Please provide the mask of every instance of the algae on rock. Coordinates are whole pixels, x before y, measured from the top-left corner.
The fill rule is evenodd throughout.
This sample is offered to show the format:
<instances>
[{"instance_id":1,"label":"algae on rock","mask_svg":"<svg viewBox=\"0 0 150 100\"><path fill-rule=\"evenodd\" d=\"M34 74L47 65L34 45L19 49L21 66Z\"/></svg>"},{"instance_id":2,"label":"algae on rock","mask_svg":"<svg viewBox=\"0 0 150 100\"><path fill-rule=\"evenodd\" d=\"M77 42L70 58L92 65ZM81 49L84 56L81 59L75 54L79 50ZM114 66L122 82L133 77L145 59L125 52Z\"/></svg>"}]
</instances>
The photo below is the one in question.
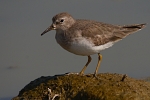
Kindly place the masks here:
<instances>
[{"instance_id":1,"label":"algae on rock","mask_svg":"<svg viewBox=\"0 0 150 100\"><path fill-rule=\"evenodd\" d=\"M97 75L97 78L95 77L91 74L81 76L81 75L74 74L49 76L45 77L41 77L31 82L27 85L20 91L18 96L13 98L12 100L48 100L54 96L56 93L57 95L54 100L150 100L150 83L141 80L137 80L129 77L124 77L124 75L118 74L102 73ZM51 89L51 96L49 93L48 88Z\"/></svg>"}]
</instances>

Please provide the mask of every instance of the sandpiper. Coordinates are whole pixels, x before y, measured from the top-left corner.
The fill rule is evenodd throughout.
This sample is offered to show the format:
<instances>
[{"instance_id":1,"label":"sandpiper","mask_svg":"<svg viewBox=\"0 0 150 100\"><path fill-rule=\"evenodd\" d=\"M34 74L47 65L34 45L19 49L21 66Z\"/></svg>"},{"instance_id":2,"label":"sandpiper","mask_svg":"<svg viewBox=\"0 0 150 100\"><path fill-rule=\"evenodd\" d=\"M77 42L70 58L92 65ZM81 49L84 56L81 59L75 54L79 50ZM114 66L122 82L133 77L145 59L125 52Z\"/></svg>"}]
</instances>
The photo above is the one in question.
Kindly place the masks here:
<instances>
[{"instance_id":1,"label":"sandpiper","mask_svg":"<svg viewBox=\"0 0 150 100\"><path fill-rule=\"evenodd\" d=\"M86 68L91 61L92 60L90 55L97 54L98 54L98 62L94 75L96 75L100 66L101 61L102 59L102 55L100 54L100 50L101 51L112 46L115 43L129 35L140 30L145 27L146 23L142 24L126 25L120 26L122 25L113 25L95 21L91 20L79 19L75 19L69 14L65 12L55 15L52 19L52 23L41 35L41 36L46 33L52 30L56 30L56 33L55 38L58 44L63 48L68 51L77 55L86 56L88 57L88 61L87 62L79 74L82 75L83 75Z\"/></svg>"}]
</instances>

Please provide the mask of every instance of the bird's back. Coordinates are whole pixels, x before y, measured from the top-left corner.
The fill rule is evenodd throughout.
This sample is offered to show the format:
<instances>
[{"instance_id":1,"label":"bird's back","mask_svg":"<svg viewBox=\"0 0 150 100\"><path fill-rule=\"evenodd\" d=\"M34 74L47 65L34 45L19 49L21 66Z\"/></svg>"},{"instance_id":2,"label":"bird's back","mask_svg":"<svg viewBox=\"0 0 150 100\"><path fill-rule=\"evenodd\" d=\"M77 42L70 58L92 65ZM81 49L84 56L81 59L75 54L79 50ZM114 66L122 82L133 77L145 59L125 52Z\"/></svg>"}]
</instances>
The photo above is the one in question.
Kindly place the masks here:
<instances>
[{"instance_id":1,"label":"bird's back","mask_svg":"<svg viewBox=\"0 0 150 100\"><path fill-rule=\"evenodd\" d=\"M102 45L111 41L114 42L112 41L116 42L126 37L126 36L135 32L142 29L147 24L142 24L126 25L122 26L118 25L113 25L100 22L90 20L86 20L78 19L74 25L69 29L74 30L76 30L81 31L81 35L87 38L88 39L92 39L92 40L95 45L95 46Z\"/></svg>"}]
</instances>

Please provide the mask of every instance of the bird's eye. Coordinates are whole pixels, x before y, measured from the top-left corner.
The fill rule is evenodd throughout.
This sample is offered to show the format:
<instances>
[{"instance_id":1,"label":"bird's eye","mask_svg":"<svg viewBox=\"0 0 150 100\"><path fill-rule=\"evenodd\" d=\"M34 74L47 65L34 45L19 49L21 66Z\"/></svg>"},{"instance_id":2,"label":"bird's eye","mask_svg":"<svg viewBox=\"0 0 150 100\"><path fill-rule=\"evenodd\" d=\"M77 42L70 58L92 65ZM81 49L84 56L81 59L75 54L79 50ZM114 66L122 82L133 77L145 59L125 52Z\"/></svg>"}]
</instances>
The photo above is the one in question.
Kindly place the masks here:
<instances>
[{"instance_id":1,"label":"bird's eye","mask_svg":"<svg viewBox=\"0 0 150 100\"><path fill-rule=\"evenodd\" d=\"M61 19L60 22L62 23L64 20L65 19Z\"/></svg>"}]
</instances>

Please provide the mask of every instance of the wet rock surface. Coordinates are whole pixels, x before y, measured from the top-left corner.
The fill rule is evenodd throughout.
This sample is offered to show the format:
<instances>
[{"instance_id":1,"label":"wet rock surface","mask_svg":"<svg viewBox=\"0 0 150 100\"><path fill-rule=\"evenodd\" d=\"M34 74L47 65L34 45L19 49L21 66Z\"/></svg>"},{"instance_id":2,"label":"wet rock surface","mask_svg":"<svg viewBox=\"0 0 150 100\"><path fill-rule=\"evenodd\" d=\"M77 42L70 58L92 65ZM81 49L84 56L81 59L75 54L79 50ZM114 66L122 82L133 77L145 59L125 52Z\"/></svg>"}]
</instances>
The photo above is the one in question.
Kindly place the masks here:
<instances>
[{"instance_id":1,"label":"wet rock surface","mask_svg":"<svg viewBox=\"0 0 150 100\"><path fill-rule=\"evenodd\" d=\"M43 76L39 78L32 81L27 85L19 92L18 96L15 97L11 100L150 100L150 83L142 80L138 80L133 78L128 77L127 75L117 74L106 73L102 73L97 75L97 77L95 77L91 74L80 76L82 75L74 74L69 74L50 76Z\"/></svg>"}]
</instances>

